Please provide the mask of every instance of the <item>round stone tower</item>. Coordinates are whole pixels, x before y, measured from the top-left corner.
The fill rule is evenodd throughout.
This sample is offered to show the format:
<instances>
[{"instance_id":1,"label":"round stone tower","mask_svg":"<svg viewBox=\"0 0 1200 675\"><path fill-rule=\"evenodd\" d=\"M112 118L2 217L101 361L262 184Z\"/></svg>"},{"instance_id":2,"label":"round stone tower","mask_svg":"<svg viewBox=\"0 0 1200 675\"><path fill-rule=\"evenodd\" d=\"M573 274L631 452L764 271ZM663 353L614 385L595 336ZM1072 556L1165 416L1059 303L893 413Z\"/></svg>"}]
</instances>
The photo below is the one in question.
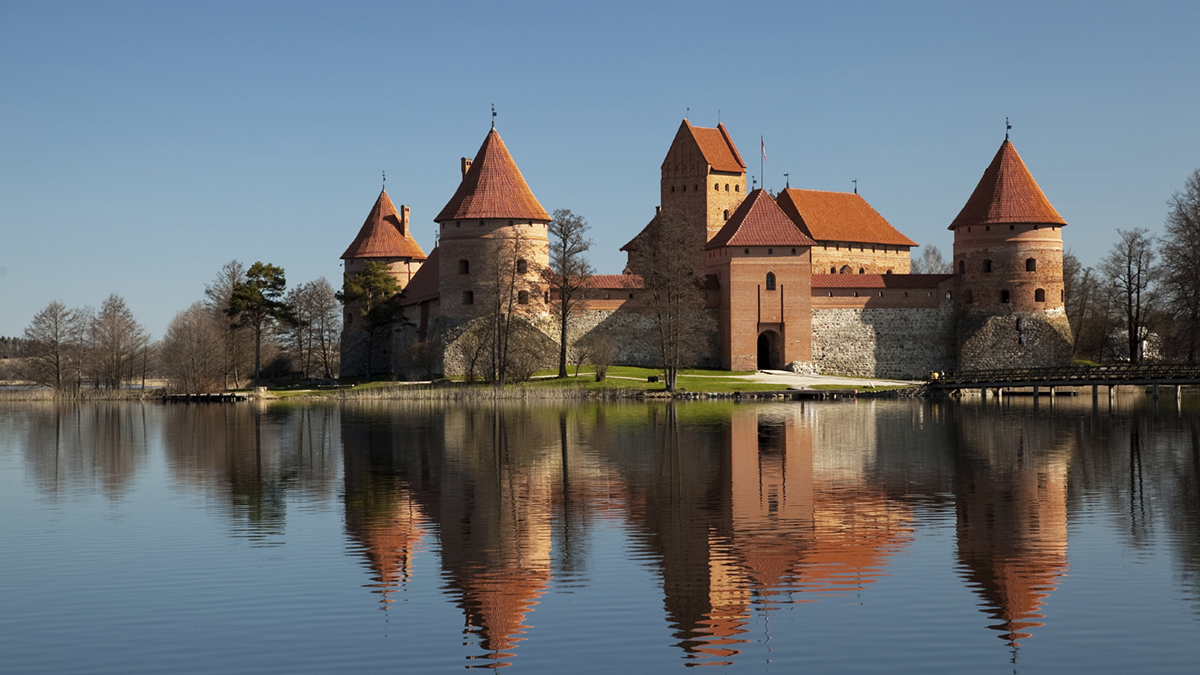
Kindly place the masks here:
<instances>
[{"instance_id":1,"label":"round stone tower","mask_svg":"<svg viewBox=\"0 0 1200 675\"><path fill-rule=\"evenodd\" d=\"M463 178L457 191L434 220L439 223L440 249L439 277L440 315L449 322L458 323L486 314L494 307L498 289L511 289L516 297L513 312L527 315L544 314L547 308L542 270L548 266L548 223L551 219L531 191L499 134L493 127L473 160L462 159Z\"/></svg>"},{"instance_id":2,"label":"round stone tower","mask_svg":"<svg viewBox=\"0 0 1200 675\"><path fill-rule=\"evenodd\" d=\"M965 313L959 330L959 369L1036 367L1062 364L1070 360L1071 333L1063 310L1062 229L1067 223L1046 198L1007 137L964 207L949 227L954 233L954 270L958 276L958 301Z\"/></svg>"}]
</instances>

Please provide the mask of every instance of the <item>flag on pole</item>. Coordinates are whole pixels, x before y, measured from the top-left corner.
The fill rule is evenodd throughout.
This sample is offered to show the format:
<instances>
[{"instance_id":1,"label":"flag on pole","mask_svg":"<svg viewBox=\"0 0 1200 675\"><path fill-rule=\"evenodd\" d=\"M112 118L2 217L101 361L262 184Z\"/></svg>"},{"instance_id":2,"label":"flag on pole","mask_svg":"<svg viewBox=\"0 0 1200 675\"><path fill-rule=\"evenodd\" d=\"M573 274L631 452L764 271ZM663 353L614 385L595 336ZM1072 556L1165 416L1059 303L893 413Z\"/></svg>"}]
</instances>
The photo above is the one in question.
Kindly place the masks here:
<instances>
[{"instance_id":1,"label":"flag on pole","mask_svg":"<svg viewBox=\"0 0 1200 675\"><path fill-rule=\"evenodd\" d=\"M768 161L767 158L765 150L765 143L762 136L760 136L760 143L762 152L762 156L764 161Z\"/></svg>"}]
</instances>

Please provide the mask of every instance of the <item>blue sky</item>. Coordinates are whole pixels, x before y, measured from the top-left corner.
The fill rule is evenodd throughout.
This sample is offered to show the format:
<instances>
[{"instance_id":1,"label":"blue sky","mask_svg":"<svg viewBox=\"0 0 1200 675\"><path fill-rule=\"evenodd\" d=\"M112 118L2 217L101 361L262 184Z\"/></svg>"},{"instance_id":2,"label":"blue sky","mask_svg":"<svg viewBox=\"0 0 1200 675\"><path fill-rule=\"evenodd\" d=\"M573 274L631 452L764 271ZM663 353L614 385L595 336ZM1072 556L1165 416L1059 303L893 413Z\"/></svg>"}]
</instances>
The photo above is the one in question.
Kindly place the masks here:
<instances>
[{"instance_id":1,"label":"blue sky","mask_svg":"<svg viewBox=\"0 0 1200 675\"><path fill-rule=\"evenodd\" d=\"M1200 164L1200 3L621 3L304 3L0 2L0 335L18 335L47 302L98 306L109 293L118 293L157 339L174 314L198 299L224 262L264 260L284 267L291 285L324 276L338 285L341 256L377 197L383 170L394 202L411 205L415 236L427 252L434 246L434 218L459 183L459 157L474 155L488 131L495 103L499 130L536 196L548 210L570 208L592 224L593 262L600 272L619 273L625 258L616 250L646 223L658 202L659 165L684 114L696 125L727 124L753 175L759 173L758 137L767 142L766 187L781 189L786 171L793 187L859 191L886 219L917 242L951 252L950 224L1003 140L1005 116L1013 120L1012 140L1048 197L1069 223L1063 238L1087 266L1097 262L1116 239L1116 228L1162 229L1166 200Z\"/></svg>"}]
</instances>

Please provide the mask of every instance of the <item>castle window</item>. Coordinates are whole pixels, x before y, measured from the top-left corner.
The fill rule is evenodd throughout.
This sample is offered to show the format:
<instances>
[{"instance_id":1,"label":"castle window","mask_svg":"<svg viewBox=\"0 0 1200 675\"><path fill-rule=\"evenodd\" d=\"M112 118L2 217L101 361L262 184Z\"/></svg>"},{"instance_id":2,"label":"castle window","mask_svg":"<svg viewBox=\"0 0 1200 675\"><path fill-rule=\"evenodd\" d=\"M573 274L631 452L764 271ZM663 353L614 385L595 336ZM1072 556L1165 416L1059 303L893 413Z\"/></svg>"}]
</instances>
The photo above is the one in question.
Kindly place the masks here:
<instances>
[{"instance_id":1,"label":"castle window","mask_svg":"<svg viewBox=\"0 0 1200 675\"><path fill-rule=\"evenodd\" d=\"M474 301L473 295L473 291L468 290L463 292L462 297L462 305L473 305Z\"/></svg>"},{"instance_id":2,"label":"castle window","mask_svg":"<svg viewBox=\"0 0 1200 675\"><path fill-rule=\"evenodd\" d=\"M1015 228L1015 226L1010 224L1010 230L1014 230Z\"/></svg>"},{"instance_id":3,"label":"castle window","mask_svg":"<svg viewBox=\"0 0 1200 675\"><path fill-rule=\"evenodd\" d=\"M481 219L479 222L480 227L486 226L485 225L485 220Z\"/></svg>"},{"instance_id":4,"label":"castle window","mask_svg":"<svg viewBox=\"0 0 1200 675\"><path fill-rule=\"evenodd\" d=\"M686 185L682 185L684 186L681 186L682 192L686 192Z\"/></svg>"},{"instance_id":5,"label":"castle window","mask_svg":"<svg viewBox=\"0 0 1200 675\"><path fill-rule=\"evenodd\" d=\"M1065 290L1060 290L1060 302L1065 300Z\"/></svg>"},{"instance_id":6,"label":"castle window","mask_svg":"<svg viewBox=\"0 0 1200 675\"><path fill-rule=\"evenodd\" d=\"M892 274L893 270L890 268L886 270L885 274L889 274L888 275Z\"/></svg>"},{"instance_id":7,"label":"castle window","mask_svg":"<svg viewBox=\"0 0 1200 675\"><path fill-rule=\"evenodd\" d=\"M744 249L744 254L749 255L750 251L749 247Z\"/></svg>"},{"instance_id":8,"label":"castle window","mask_svg":"<svg viewBox=\"0 0 1200 675\"><path fill-rule=\"evenodd\" d=\"M634 293L630 292L628 297L630 298L628 299L633 299L634 297Z\"/></svg>"},{"instance_id":9,"label":"castle window","mask_svg":"<svg viewBox=\"0 0 1200 675\"><path fill-rule=\"evenodd\" d=\"M884 296L884 292L882 291L881 290L878 294L878 296L882 298Z\"/></svg>"},{"instance_id":10,"label":"castle window","mask_svg":"<svg viewBox=\"0 0 1200 675\"><path fill-rule=\"evenodd\" d=\"M457 228L461 226L461 221L456 221L455 225L456 227Z\"/></svg>"},{"instance_id":11,"label":"castle window","mask_svg":"<svg viewBox=\"0 0 1200 675\"><path fill-rule=\"evenodd\" d=\"M967 289L964 293L964 299L965 303L969 304L973 304L973 291Z\"/></svg>"},{"instance_id":12,"label":"castle window","mask_svg":"<svg viewBox=\"0 0 1200 675\"><path fill-rule=\"evenodd\" d=\"M766 276L765 282L765 286L766 290L771 291L776 290L776 277L773 272L768 272Z\"/></svg>"},{"instance_id":13,"label":"castle window","mask_svg":"<svg viewBox=\"0 0 1200 675\"><path fill-rule=\"evenodd\" d=\"M729 184L725 184L724 189L727 193L728 192L730 188Z\"/></svg>"},{"instance_id":14,"label":"castle window","mask_svg":"<svg viewBox=\"0 0 1200 675\"><path fill-rule=\"evenodd\" d=\"M855 291L853 295L855 297L859 297L859 292L857 291Z\"/></svg>"},{"instance_id":15,"label":"castle window","mask_svg":"<svg viewBox=\"0 0 1200 675\"><path fill-rule=\"evenodd\" d=\"M610 294L606 292L604 295L604 299L610 299Z\"/></svg>"},{"instance_id":16,"label":"castle window","mask_svg":"<svg viewBox=\"0 0 1200 675\"><path fill-rule=\"evenodd\" d=\"M729 219L729 210L724 210L724 219L727 220Z\"/></svg>"},{"instance_id":17,"label":"castle window","mask_svg":"<svg viewBox=\"0 0 1200 675\"><path fill-rule=\"evenodd\" d=\"M858 273L859 274L864 274L865 272L864 268L859 268Z\"/></svg>"},{"instance_id":18,"label":"castle window","mask_svg":"<svg viewBox=\"0 0 1200 675\"><path fill-rule=\"evenodd\" d=\"M699 190L698 184L694 184L693 188L695 192L696 191L700 191Z\"/></svg>"},{"instance_id":19,"label":"castle window","mask_svg":"<svg viewBox=\"0 0 1200 675\"><path fill-rule=\"evenodd\" d=\"M836 267L831 267L830 272L832 274L836 274L837 272Z\"/></svg>"},{"instance_id":20,"label":"castle window","mask_svg":"<svg viewBox=\"0 0 1200 675\"><path fill-rule=\"evenodd\" d=\"M1003 305L1011 302L1010 296L1010 292L1007 290L1001 290L1000 295L1000 301Z\"/></svg>"},{"instance_id":21,"label":"castle window","mask_svg":"<svg viewBox=\"0 0 1200 675\"><path fill-rule=\"evenodd\" d=\"M508 226L510 226L510 227L514 225L514 221L513 220L509 220L508 222Z\"/></svg>"},{"instance_id":22,"label":"castle window","mask_svg":"<svg viewBox=\"0 0 1200 675\"><path fill-rule=\"evenodd\" d=\"M1045 289L1035 289L1035 302L1045 302Z\"/></svg>"},{"instance_id":23,"label":"castle window","mask_svg":"<svg viewBox=\"0 0 1200 675\"><path fill-rule=\"evenodd\" d=\"M833 297L833 295L832 291L831 291L827 293L828 298L829 297Z\"/></svg>"},{"instance_id":24,"label":"castle window","mask_svg":"<svg viewBox=\"0 0 1200 675\"><path fill-rule=\"evenodd\" d=\"M791 254L794 255L796 254L796 249L794 248L791 249Z\"/></svg>"},{"instance_id":25,"label":"castle window","mask_svg":"<svg viewBox=\"0 0 1200 675\"><path fill-rule=\"evenodd\" d=\"M768 255L773 255L773 248L768 248Z\"/></svg>"},{"instance_id":26,"label":"castle window","mask_svg":"<svg viewBox=\"0 0 1200 675\"><path fill-rule=\"evenodd\" d=\"M674 193L675 191L675 186L672 185L670 188L670 192Z\"/></svg>"},{"instance_id":27,"label":"castle window","mask_svg":"<svg viewBox=\"0 0 1200 675\"><path fill-rule=\"evenodd\" d=\"M993 261L989 259L983 261L983 273L992 273L993 269Z\"/></svg>"},{"instance_id":28,"label":"castle window","mask_svg":"<svg viewBox=\"0 0 1200 675\"><path fill-rule=\"evenodd\" d=\"M739 192L740 188L736 183L734 186L734 193Z\"/></svg>"},{"instance_id":29,"label":"castle window","mask_svg":"<svg viewBox=\"0 0 1200 675\"><path fill-rule=\"evenodd\" d=\"M961 260L960 259L958 266L960 276L961 275L965 274L965 261Z\"/></svg>"},{"instance_id":30,"label":"castle window","mask_svg":"<svg viewBox=\"0 0 1200 675\"><path fill-rule=\"evenodd\" d=\"M524 290L518 292L518 304L524 305L529 303L529 292Z\"/></svg>"},{"instance_id":31,"label":"castle window","mask_svg":"<svg viewBox=\"0 0 1200 675\"><path fill-rule=\"evenodd\" d=\"M460 259L458 262L458 273L461 275L465 275L469 274L469 261L465 259Z\"/></svg>"},{"instance_id":32,"label":"castle window","mask_svg":"<svg viewBox=\"0 0 1200 675\"><path fill-rule=\"evenodd\" d=\"M1025 261L1025 268L1027 272L1032 272L1036 271L1036 258L1030 258Z\"/></svg>"},{"instance_id":33,"label":"castle window","mask_svg":"<svg viewBox=\"0 0 1200 675\"><path fill-rule=\"evenodd\" d=\"M519 259L516 264L516 269L518 274L523 274L527 273L527 261L523 259Z\"/></svg>"},{"instance_id":34,"label":"castle window","mask_svg":"<svg viewBox=\"0 0 1200 675\"><path fill-rule=\"evenodd\" d=\"M717 183L715 183L714 186L714 191L719 191L720 189L720 185Z\"/></svg>"}]
</instances>

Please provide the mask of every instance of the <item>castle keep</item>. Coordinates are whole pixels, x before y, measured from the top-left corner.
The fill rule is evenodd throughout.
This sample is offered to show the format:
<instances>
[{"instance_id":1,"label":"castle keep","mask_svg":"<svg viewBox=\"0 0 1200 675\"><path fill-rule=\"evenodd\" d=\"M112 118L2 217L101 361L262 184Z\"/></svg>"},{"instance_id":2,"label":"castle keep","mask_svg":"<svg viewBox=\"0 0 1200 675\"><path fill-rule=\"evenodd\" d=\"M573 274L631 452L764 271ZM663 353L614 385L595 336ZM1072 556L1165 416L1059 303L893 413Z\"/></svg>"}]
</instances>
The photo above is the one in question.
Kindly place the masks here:
<instances>
[{"instance_id":1,"label":"castle keep","mask_svg":"<svg viewBox=\"0 0 1200 675\"><path fill-rule=\"evenodd\" d=\"M669 217L681 222L703 278L710 324L709 344L698 357L704 365L734 370L773 369L880 377L918 377L930 371L1059 365L1070 361L1071 332L1063 309L1062 228L1066 224L1044 195L1007 137L950 229L954 234L953 274L910 274L913 241L898 231L858 194L788 188L774 196L761 189L746 190L746 166L726 127L698 128L683 120L661 166L660 201L653 220ZM427 257L409 233L409 208L397 209L383 191L353 243L343 255L347 279L371 261L384 262L404 290L403 311L415 328L398 330L375 345L371 360L396 374L413 367L401 357L420 346L439 372L462 373L472 357L466 337L474 323L502 310L538 335L548 362L557 351L558 333L550 319L551 298L543 273L549 266L548 214L529 187L498 132L493 127L473 159L461 159L462 181L438 216L439 244ZM639 277L626 273L594 276L570 328L571 342L599 335L616 348L617 364L655 365ZM365 338L351 308L347 307L343 340L343 376L365 375ZM621 249L633 252L643 240L645 229ZM496 294L511 293L505 305Z\"/></svg>"}]
</instances>

